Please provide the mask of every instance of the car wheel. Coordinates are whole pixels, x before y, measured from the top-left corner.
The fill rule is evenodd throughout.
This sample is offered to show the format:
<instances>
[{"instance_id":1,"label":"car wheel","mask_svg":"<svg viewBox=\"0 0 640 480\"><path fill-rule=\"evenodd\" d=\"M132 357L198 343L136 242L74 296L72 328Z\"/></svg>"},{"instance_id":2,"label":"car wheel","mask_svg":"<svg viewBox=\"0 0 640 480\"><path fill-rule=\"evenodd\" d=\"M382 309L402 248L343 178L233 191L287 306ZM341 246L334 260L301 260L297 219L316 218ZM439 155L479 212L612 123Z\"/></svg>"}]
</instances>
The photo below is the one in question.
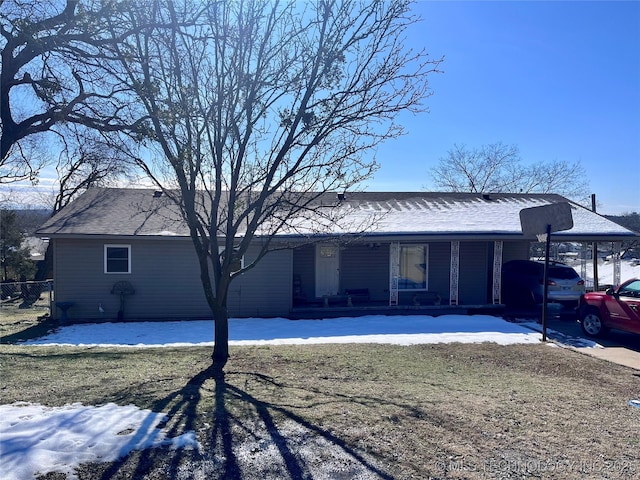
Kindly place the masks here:
<instances>
[{"instance_id":1,"label":"car wheel","mask_svg":"<svg viewBox=\"0 0 640 480\"><path fill-rule=\"evenodd\" d=\"M591 310L586 312L582 319L581 324L582 329L586 335L593 337L599 337L603 335L606 331L598 312L594 310Z\"/></svg>"}]
</instances>

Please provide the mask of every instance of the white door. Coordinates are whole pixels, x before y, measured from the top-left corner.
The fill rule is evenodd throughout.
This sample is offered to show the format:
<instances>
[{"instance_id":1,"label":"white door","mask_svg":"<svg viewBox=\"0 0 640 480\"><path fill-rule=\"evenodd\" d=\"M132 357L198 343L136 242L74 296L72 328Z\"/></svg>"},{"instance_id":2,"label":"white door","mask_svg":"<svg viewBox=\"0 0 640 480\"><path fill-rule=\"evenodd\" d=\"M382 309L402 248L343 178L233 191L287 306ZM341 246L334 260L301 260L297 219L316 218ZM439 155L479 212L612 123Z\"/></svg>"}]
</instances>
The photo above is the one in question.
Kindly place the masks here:
<instances>
[{"instance_id":1,"label":"white door","mask_svg":"<svg viewBox=\"0 0 640 480\"><path fill-rule=\"evenodd\" d=\"M316 244L316 259L315 266L316 276L315 280L316 292L316 297L322 297L326 295L336 295L339 291L339 250L338 246L331 244Z\"/></svg>"}]
</instances>

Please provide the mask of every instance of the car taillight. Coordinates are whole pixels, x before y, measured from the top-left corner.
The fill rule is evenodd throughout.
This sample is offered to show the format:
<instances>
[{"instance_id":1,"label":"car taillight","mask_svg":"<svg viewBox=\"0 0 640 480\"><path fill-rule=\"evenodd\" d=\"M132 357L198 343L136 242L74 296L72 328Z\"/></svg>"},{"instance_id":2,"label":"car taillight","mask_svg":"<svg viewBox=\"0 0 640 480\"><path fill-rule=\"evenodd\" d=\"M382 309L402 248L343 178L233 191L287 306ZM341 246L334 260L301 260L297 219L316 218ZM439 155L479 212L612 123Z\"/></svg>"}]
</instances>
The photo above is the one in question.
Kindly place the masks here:
<instances>
[{"instance_id":1,"label":"car taillight","mask_svg":"<svg viewBox=\"0 0 640 480\"><path fill-rule=\"evenodd\" d=\"M578 283L576 284L581 286L585 284L584 280L581 280L577 282Z\"/></svg>"},{"instance_id":2,"label":"car taillight","mask_svg":"<svg viewBox=\"0 0 640 480\"><path fill-rule=\"evenodd\" d=\"M556 282L552 280L548 280L547 283L547 285L552 286L557 286L557 283Z\"/></svg>"}]
</instances>

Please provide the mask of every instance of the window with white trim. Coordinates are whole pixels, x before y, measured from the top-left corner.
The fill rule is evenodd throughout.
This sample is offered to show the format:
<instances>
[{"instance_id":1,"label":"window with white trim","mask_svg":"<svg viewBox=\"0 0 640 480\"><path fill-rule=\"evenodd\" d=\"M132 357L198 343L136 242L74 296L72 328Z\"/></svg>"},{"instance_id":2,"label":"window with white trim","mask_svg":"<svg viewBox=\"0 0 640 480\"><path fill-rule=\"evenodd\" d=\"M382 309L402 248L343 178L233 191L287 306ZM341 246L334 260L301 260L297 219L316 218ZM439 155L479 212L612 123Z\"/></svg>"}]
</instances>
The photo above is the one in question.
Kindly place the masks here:
<instances>
[{"instance_id":1,"label":"window with white trim","mask_svg":"<svg viewBox=\"0 0 640 480\"><path fill-rule=\"evenodd\" d=\"M131 274L131 245L112 244L110 245L104 245L104 274Z\"/></svg>"},{"instance_id":2,"label":"window with white trim","mask_svg":"<svg viewBox=\"0 0 640 480\"><path fill-rule=\"evenodd\" d=\"M427 273L428 245L400 245L399 265L398 290L428 290Z\"/></svg>"}]
</instances>

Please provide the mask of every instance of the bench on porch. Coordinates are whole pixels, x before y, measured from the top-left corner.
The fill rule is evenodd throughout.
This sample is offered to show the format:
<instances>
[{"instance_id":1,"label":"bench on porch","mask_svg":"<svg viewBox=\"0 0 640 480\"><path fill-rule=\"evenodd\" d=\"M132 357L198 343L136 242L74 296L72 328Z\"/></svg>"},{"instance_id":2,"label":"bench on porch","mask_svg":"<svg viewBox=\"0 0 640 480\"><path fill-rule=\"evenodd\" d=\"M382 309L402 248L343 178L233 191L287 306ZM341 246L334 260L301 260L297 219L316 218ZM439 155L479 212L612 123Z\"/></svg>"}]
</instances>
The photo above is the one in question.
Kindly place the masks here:
<instances>
[{"instance_id":1,"label":"bench on porch","mask_svg":"<svg viewBox=\"0 0 640 480\"><path fill-rule=\"evenodd\" d=\"M353 288L351 289L345 289L345 295L351 298L351 303L361 303L370 301L370 293L368 288Z\"/></svg>"},{"instance_id":2,"label":"bench on porch","mask_svg":"<svg viewBox=\"0 0 640 480\"><path fill-rule=\"evenodd\" d=\"M417 306L424 305L441 305L442 299L438 292L428 291L414 293L412 299L413 305Z\"/></svg>"},{"instance_id":3,"label":"bench on porch","mask_svg":"<svg viewBox=\"0 0 640 480\"><path fill-rule=\"evenodd\" d=\"M346 303L347 307L352 307L354 303L367 303L370 299L369 288L358 288L356 289L345 289L344 294L328 295L323 296L323 306L328 307L333 305Z\"/></svg>"}]
</instances>

